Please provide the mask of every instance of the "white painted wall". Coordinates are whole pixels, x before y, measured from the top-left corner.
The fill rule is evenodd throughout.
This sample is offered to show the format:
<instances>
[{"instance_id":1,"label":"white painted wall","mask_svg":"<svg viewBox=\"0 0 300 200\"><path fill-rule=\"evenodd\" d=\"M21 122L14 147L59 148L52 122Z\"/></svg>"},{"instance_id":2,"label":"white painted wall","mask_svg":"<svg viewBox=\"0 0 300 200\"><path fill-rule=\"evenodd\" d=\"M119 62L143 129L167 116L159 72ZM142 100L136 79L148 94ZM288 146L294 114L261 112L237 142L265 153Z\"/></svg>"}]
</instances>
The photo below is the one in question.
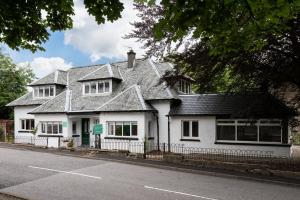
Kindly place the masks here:
<instances>
[{"instance_id":1,"label":"white painted wall","mask_svg":"<svg viewBox=\"0 0 300 200\"><path fill-rule=\"evenodd\" d=\"M170 110L170 102L165 100L163 101L159 101L151 102L151 104L157 111L158 109L158 113L159 131L159 142L162 143L167 143L168 141L168 119L166 115L168 115ZM155 133L155 142L157 142L157 130ZM155 124L156 126L156 123ZM156 128L155 129L156 131Z\"/></svg>"},{"instance_id":2,"label":"white painted wall","mask_svg":"<svg viewBox=\"0 0 300 200\"><path fill-rule=\"evenodd\" d=\"M16 142L21 142L19 143L23 142L17 138L24 137L29 137L34 135L30 133L25 133L21 131L21 124L20 120L23 119L34 119L34 115L28 114L30 112L36 108L38 106L18 106L14 107L14 132L16 140ZM29 141L23 141L26 143ZM36 125L36 122L35 123Z\"/></svg>"},{"instance_id":3,"label":"white painted wall","mask_svg":"<svg viewBox=\"0 0 300 200\"><path fill-rule=\"evenodd\" d=\"M219 144L215 144L216 136L216 118L213 116L197 116L193 117L183 116L170 117L170 133L171 139L170 137L171 144L182 144L186 147L212 148L221 149L231 149L250 150L273 151L274 155L281 156L290 156L290 148L288 147L273 146L247 145L233 145ZM182 120L198 120L199 124L199 137L200 141L180 141L182 133L181 132L181 126Z\"/></svg>"},{"instance_id":4,"label":"white painted wall","mask_svg":"<svg viewBox=\"0 0 300 200\"><path fill-rule=\"evenodd\" d=\"M103 133L101 136L101 138L108 136L107 127L107 122L110 121L136 121L138 125L138 133L137 137L139 142L143 142L145 138L145 133L146 131L145 126L145 122L146 114L142 112L130 112L124 113L126 112L122 112L118 113L101 113L100 116L100 123L103 124Z\"/></svg>"},{"instance_id":5,"label":"white painted wall","mask_svg":"<svg viewBox=\"0 0 300 200\"><path fill-rule=\"evenodd\" d=\"M67 127L64 127L63 125L63 133L61 134L56 134L64 137L68 137L69 131L69 127L71 128L66 114L35 114L35 124L38 125L37 133L36 134L37 138L46 138L44 137L38 137L46 134L41 133L41 124L38 122L45 121L60 121L64 123L65 122L67 123ZM59 138L57 137L48 137L48 147L52 147L57 148L59 143Z\"/></svg>"}]
</instances>

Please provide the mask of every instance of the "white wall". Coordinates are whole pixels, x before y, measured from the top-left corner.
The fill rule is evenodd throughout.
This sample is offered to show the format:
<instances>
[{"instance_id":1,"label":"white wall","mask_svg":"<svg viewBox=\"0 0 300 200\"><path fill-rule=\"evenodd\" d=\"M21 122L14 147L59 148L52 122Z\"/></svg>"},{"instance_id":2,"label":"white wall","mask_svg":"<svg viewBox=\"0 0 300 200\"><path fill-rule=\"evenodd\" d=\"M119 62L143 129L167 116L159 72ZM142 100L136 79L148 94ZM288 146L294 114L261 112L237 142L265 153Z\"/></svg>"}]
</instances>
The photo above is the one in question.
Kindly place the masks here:
<instances>
[{"instance_id":1,"label":"white wall","mask_svg":"<svg viewBox=\"0 0 300 200\"><path fill-rule=\"evenodd\" d=\"M29 133L21 132L21 124L20 120L23 119L34 119L34 115L28 114L30 112L36 108L38 106L18 106L14 107L14 126L15 136L16 138L21 137L26 137L33 136L33 134ZM36 122L35 123L36 125Z\"/></svg>"},{"instance_id":2,"label":"white wall","mask_svg":"<svg viewBox=\"0 0 300 200\"><path fill-rule=\"evenodd\" d=\"M159 131L159 142L162 143L167 143L168 141L168 117L165 115L168 115L170 110L170 102L165 100L163 101L159 101L151 102L151 104L157 111L158 109L158 113ZM155 142L157 142L157 132L155 132ZM155 124L156 126L156 123ZM156 128L155 129L156 131Z\"/></svg>"},{"instance_id":3,"label":"white wall","mask_svg":"<svg viewBox=\"0 0 300 200\"><path fill-rule=\"evenodd\" d=\"M138 133L137 137L139 142L140 142L144 141L145 135L145 130L146 132L145 125L145 116L146 114L142 112L126 112L128 113L122 112L118 112L120 113L101 113L100 116L100 124L103 124L103 133L101 136L101 138L108 136L107 133L107 122L110 121L136 121L138 125Z\"/></svg>"},{"instance_id":4,"label":"white wall","mask_svg":"<svg viewBox=\"0 0 300 200\"><path fill-rule=\"evenodd\" d=\"M45 121L61 121L64 125L64 122L68 124L67 125L65 128L63 125L63 133L61 134L56 134L64 137L68 137L69 131L68 129L71 128L71 123L70 125L66 114L55 114L51 113L53 114L35 114L35 124L38 125L37 133L36 134L38 138L45 138L43 137L38 137L43 135L50 136L42 133L41 132L41 124L38 122ZM58 146L59 138L57 137L48 137L48 147L52 147L57 148Z\"/></svg>"},{"instance_id":5,"label":"white wall","mask_svg":"<svg viewBox=\"0 0 300 200\"><path fill-rule=\"evenodd\" d=\"M271 146L249 145L233 145L219 144L215 144L216 136L216 118L213 116L199 116L193 117L177 116L170 118L170 138L171 144L182 144L186 147L212 148L221 149L231 149L250 150L273 151L274 155L281 156L290 156L290 147ZM200 141L180 141L182 133L181 132L181 126L182 120L198 120L199 124L199 137Z\"/></svg>"}]
</instances>

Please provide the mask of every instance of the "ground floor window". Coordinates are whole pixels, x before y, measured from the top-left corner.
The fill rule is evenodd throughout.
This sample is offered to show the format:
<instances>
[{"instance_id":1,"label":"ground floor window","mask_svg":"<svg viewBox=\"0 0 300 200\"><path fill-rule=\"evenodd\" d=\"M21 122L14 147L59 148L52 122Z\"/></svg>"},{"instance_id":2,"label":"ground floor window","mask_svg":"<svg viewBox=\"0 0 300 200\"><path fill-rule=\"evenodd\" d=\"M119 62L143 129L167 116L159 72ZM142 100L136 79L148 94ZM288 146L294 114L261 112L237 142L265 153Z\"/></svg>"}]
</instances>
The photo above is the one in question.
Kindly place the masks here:
<instances>
[{"instance_id":1,"label":"ground floor window","mask_svg":"<svg viewBox=\"0 0 300 200\"><path fill-rule=\"evenodd\" d=\"M35 126L34 121L34 119L21 119L20 122L20 128L21 130L25 130L30 131L28 130L33 130Z\"/></svg>"},{"instance_id":2,"label":"ground floor window","mask_svg":"<svg viewBox=\"0 0 300 200\"><path fill-rule=\"evenodd\" d=\"M138 131L138 127L137 122L121 121L109 121L111 122L107 122L107 125L108 135L113 136L125 136L123 137L137 136Z\"/></svg>"},{"instance_id":3,"label":"ground floor window","mask_svg":"<svg viewBox=\"0 0 300 200\"><path fill-rule=\"evenodd\" d=\"M41 127L41 133L50 134L61 134L63 133L62 126L62 122L60 121L53 121L49 122L51 121L44 122L46 121L42 121L41 123L40 121Z\"/></svg>"},{"instance_id":4,"label":"ground floor window","mask_svg":"<svg viewBox=\"0 0 300 200\"><path fill-rule=\"evenodd\" d=\"M72 123L72 133L73 135L77 134L77 123L78 122L74 121Z\"/></svg>"},{"instance_id":5,"label":"ground floor window","mask_svg":"<svg viewBox=\"0 0 300 200\"><path fill-rule=\"evenodd\" d=\"M199 125L198 121L194 120L190 120L188 121L182 121L182 138L185 139L195 139L199 137Z\"/></svg>"},{"instance_id":6,"label":"ground floor window","mask_svg":"<svg viewBox=\"0 0 300 200\"><path fill-rule=\"evenodd\" d=\"M281 120L234 120L218 119L217 122L217 134L216 136L218 141L230 141L263 142L269 142L282 143L282 125Z\"/></svg>"}]
</instances>

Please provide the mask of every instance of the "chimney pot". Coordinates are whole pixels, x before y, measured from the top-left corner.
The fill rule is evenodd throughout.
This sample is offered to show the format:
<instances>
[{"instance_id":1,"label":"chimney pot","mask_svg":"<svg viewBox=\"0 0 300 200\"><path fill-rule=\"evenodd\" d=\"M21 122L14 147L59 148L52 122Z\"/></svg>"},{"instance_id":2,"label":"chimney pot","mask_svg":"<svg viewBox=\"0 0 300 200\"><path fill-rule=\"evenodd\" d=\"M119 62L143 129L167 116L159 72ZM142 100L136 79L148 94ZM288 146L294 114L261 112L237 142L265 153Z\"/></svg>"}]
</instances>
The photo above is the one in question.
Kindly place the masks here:
<instances>
[{"instance_id":1,"label":"chimney pot","mask_svg":"<svg viewBox=\"0 0 300 200\"><path fill-rule=\"evenodd\" d=\"M128 53L127 51L128 59L128 68L133 68L135 64L135 59L136 53L131 49Z\"/></svg>"}]
</instances>

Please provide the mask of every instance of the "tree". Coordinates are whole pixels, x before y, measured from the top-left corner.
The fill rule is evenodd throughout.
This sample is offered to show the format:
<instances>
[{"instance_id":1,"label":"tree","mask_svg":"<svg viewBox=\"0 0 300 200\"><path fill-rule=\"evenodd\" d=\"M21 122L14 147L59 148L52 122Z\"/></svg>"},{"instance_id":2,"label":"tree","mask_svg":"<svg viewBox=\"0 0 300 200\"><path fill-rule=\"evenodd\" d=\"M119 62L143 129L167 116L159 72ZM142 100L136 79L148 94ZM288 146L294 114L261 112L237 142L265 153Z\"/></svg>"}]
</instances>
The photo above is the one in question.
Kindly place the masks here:
<instances>
[{"instance_id":1,"label":"tree","mask_svg":"<svg viewBox=\"0 0 300 200\"><path fill-rule=\"evenodd\" d=\"M162 0L160 5L156 5L150 0L140 0L151 4L136 4L142 21L133 23L135 30L125 38L135 38L144 43L148 54L167 58L175 63L177 68L192 76L198 83L198 90L202 92L216 91L220 85L220 78L226 81L228 91L244 91L248 89L271 90L287 83L300 89L300 16L300 0L284 0L209 0L178 0L174 1Z\"/></svg>"},{"instance_id":2,"label":"tree","mask_svg":"<svg viewBox=\"0 0 300 200\"><path fill-rule=\"evenodd\" d=\"M40 45L49 39L49 35L48 29L52 31L60 31L72 28L72 20L71 16L75 14L73 10L74 5L73 0L6 0L0 0L0 42L4 42L11 48L17 50L21 48L33 51L40 50L44 50ZM121 17L121 12L124 8L123 4L118 0L84 0L85 6L89 14L94 16L98 25L106 22L104 21L114 21ZM46 14L44 18L42 14Z\"/></svg>"},{"instance_id":3,"label":"tree","mask_svg":"<svg viewBox=\"0 0 300 200\"><path fill-rule=\"evenodd\" d=\"M0 51L0 108L0 117L1 119L5 119L12 118L12 109L5 106L5 105L21 96L27 92L27 84L31 82L32 81L34 76L32 71L31 68L27 67L19 67L13 63L12 59L5 55L3 55Z\"/></svg>"}]
</instances>

